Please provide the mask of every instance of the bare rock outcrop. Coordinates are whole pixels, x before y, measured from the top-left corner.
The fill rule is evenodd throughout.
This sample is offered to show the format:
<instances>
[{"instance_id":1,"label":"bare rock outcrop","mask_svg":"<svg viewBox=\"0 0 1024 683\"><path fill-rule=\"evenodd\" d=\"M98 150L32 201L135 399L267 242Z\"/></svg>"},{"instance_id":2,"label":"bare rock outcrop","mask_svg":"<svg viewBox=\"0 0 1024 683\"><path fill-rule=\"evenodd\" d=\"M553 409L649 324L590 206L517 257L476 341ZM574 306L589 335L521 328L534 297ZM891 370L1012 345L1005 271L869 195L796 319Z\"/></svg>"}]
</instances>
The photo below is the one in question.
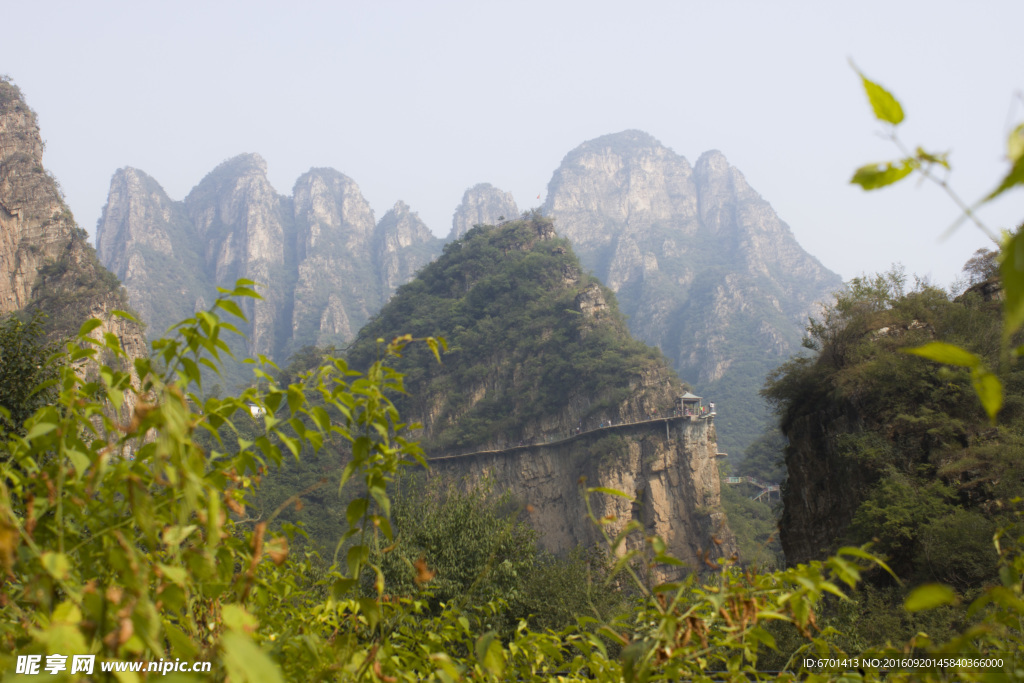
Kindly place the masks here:
<instances>
[{"instance_id":1,"label":"bare rock outcrop","mask_svg":"<svg viewBox=\"0 0 1024 683\"><path fill-rule=\"evenodd\" d=\"M30 302L39 271L47 264L58 261L67 254L76 237L77 227L70 211L64 203L55 179L44 170L42 162L43 146L35 113L26 104L19 89L11 82L0 79L0 315L27 307Z\"/></svg>"},{"instance_id":2,"label":"bare rock outcrop","mask_svg":"<svg viewBox=\"0 0 1024 683\"><path fill-rule=\"evenodd\" d=\"M420 268L427 264L439 253L441 240L433 236L426 224L403 202L399 201L382 217L375 230L374 256L380 281L381 303L386 302L399 286L410 280Z\"/></svg>"},{"instance_id":3,"label":"bare rock outcrop","mask_svg":"<svg viewBox=\"0 0 1024 683\"><path fill-rule=\"evenodd\" d=\"M293 189L296 263L296 281L291 295L292 307L290 346L337 344L348 340L378 307L379 294L374 278L372 259L367 258L372 246L374 226L373 211L352 179L333 169L320 168L311 170L299 178Z\"/></svg>"},{"instance_id":4,"label":"bare rock outcrop","mask_svg":"<svg viewBox=\"0 0 1024 683\"><path fill-rule=\"evenodd\" d=\"M518 219L520 213L512 195L499 189L488 183L481 183L467 189L453 216L452 228L448 237L449 241L460 238L476 225L494 225L502 221Z\"/></svg>"},{"instance_id":5,"label":"bare rock outcrop","mask_svg":"<svg viewBox=\"0 0 1024 683\"><path fill-rule=\"evenodd\" d=\"M215 299L215 291L195 275L204 259L197 230L188 217L182 202L174 202L154 179L138 169L127 167L115 172L97 233L97 252L100 259L122 282L134 307L155 335L163 335L170 326L206 308L206 301ZM147 296L156 277L160 278L161 296Z\"/></svg>"}]
</instances>

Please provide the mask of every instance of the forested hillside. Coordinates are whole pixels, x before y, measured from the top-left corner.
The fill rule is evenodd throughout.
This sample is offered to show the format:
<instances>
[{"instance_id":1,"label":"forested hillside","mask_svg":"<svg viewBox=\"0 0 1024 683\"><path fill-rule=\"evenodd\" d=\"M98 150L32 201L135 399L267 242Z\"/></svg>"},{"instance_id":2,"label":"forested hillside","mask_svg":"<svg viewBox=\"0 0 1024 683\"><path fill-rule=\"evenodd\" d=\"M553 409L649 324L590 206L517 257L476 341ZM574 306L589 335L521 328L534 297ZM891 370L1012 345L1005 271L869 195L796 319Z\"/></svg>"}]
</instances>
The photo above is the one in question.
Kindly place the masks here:
<instances>
[{"instance_id":1,"label":"forested hillside","mask_svg":"<svg viewBox=\"0 0 1024 683\"><path fill-rule=\"evenodd\" d=\"M877 548L889 556L895 572L909 580L939 580L964 588L976 587L992 577L995 554L989 543L994 529L1012 520L1010 500L1024 492L1024 373L1011 359L1000 359L1001 303L992 293L996 282L981 283L954 300L937 288L922 285L907 292L901 271L854 281L825 316L812 327L809 343L817 349L817 356L792 360L775 375L764 393L780 410L782 430L789 440L786 460L789 474L781 536L790 563L805 561L844 543L863 543L877 538ZM991 425L974 393L969 369L940 365L903 351L936 339L958 345L986 359L993 368L1007 364L1006 399L997 425Z\"/></svg>"},{"instance_id":2,"label":"forested hillside","mask_svg":"<svg viewBox=\"0 0 1024 683\"><path fill-rule=\"evenodd\" d=\"M791 360L774 374L763 392L779 413L781 429L786 438L785 459L788 472L779 531L788 564L794 565L824 556L841 546L868 544L885 558L897 578L877 570L855 599L861 608L847 609L835 604L829 621L865 640L886 637L886 629L909 638L917 629L941 636L963 624L967 614L951 608L931 622L903 617L899 606L910 587L933 582L949 585L968 599L999 578L999 555L992 539L997 532L1013 538L1020 534L1019 501L1024 492L1024 371L1015 358L1001 357L1001 292L994 251L983 251L967 265L974 284L958 297L920 281L911 287L902 269L851 281L821 318L812 321L805 344L815 353ZM938 364L907 351L936 340L959 346L1000 370L1006 399L994 425L978 400L970 368Z\"/></svg>"},{"instance_id":3,"label":"forested hillside","mask_svg":"<svg viewBox=\"0 0 1024 683\"><path fill-rule=\"evenodd\" d=\"M396 399L404 415L423 421L425 446L438 452L473 447L501 447L595 427L601 423L669 412L683 387L659 351L631 338L619 311L613 294L581 269L568 241L557 237L551 220L534 215L502 226L480 226L469 231L462 240L447 244L443 255L397 292L393 300L360 331L349 356L355 367L365 367L376 357L379 338L388 339L400 334L443 336L449 344L440 366L431 363L428 349L414 349L397 365L405 371L409 396Z\"/></svg>"}]
</instances>

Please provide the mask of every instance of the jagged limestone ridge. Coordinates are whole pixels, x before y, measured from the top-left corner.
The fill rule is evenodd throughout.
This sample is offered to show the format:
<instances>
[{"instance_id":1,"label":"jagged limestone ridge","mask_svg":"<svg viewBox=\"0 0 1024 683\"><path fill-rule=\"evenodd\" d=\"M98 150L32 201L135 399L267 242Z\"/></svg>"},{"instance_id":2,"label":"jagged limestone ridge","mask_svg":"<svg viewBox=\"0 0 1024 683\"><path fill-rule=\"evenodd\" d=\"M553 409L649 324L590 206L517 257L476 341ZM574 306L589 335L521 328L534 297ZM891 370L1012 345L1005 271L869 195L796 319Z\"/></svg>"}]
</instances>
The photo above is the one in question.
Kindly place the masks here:
<instances>
[{"instance_id":1,"label":"jagged limestone ridge","mask_svg":"<svg viewBox=\"0 0 1024 683\"><path fill-rule=\"evenodd\" d=\"M842 282L799 246L788 228L719 151L704 153L695 166L642 131L625 131L586 142L568 153L550 183L544 213L552 217L580 255L581 263L616 292L634 335L662 349L679 373L703 392L718 399L724 441L732 448L741 448L755 438L767 416L757 395L766 373L797 349L807 317Z\"/></svg>"},{"instance_id":2,"label":"jagged limestone ridge","mask_svg":"<svg viewBox=\"0 0 1024 683\"><path fill-rule=\"evenodd\" d=\"M134 168L117 171L97 234L101 257L127 284L132 300L156 322L155 333L213 302L217 286L227 287L240 277L260 282L263 300L242 302L250 322L239 325L248 338L233 340L233 349L240 359L262 353L280 362L305 345L343 345L403 282L439 251L441 243L402 202L376 224L373 212L353 180L333 169L314 168L298 179L290 197L278 194L268 180L266 162L256 154L246 154L227 160L205 177L182 202L171 201L155 181ZM232 372L231 381L246 382L246 372Z\"/></svg>"}]
</instances>

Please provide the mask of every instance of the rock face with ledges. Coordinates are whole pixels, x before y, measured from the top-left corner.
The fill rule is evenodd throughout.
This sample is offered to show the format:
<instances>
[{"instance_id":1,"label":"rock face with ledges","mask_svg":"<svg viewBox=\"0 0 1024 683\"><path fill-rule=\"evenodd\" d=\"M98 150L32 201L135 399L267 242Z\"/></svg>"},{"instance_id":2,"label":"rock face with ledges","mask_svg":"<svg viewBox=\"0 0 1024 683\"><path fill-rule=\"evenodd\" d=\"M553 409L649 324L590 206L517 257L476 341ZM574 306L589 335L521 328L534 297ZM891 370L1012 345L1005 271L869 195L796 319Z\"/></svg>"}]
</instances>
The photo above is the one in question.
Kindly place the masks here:
<instances>
[{"instance_id":1,"label":"rock face with ledges","mask_svg":"<svg viewBox=\"0 0 1024 683\"><path fill-rule=\"evenodd\" d=\"M377 306L378 297L371 260L367 258L371 247L374 219L372 210L352 179L332 169L313 169L299 178L293 189L297 276L293 297L292 339L312 344L340 343L351 338Z\"/></svg>"},{"instance_id":2,"label":"rock face with ledges","mask_svg":"<svg viewBox=\"0 0 1024 683\"><path fill-rule=\"evenodd\" d=\"M613 520L604 530L614 536L632 521L641 524L645 535L657 535L665 541L668 553L685 563L689 569L703 569L705 560L735 553L735 539L721 508L715 425L712 420L674 420L666 431L664 423L626 426L616 430L620 438L617 448L593 458L594 449L602 449L601 433L592 433L557 445L524 447L510 452L484 453L474 456L431 461L431 474L468 486L491 486L498 491L508 491L529 510L528 520L537 531L541 546L553 553L565 553L580 545L604 547L600 531L587 516L586 502L582 494L571 495L583 478L589 487L601 487L629 493L636 501L601 493L589 496L595 518ZM640 534L632 534L618 549L621 554L630 551L647 552ZM678 578L679 569L659 564L652 571L656 582Z\"/></svg>"},{"instance_id":3,"label":"rock face with ledges","mask_svg":"<svg viewBox=\"0 0 1024 683\"><path fill-rule=\"evenodd\" d=\"M702 154L695 166L644 132L627 131L585 142L567 155L551 180L544 211L572 243L582 263L616 292L633 334L663 350L682 377L695 384L697 391L719 400L723 442L727 448L739 448L758 434L765 419L758 394L764 375L797 350L807 317L842 281L799 246L788 227L718 150Z\"/></svg>"},{"instance_id":4,"label":"rock face with ledges","mask_svg":"<svg viewBox=\"0 0 1024 683\"><path fill-rule=\"evenodd\" d=\"M192 275L200 270L204 258L197 231L188 216L182 203L172 201L163 189L153 178L134 168L122 168L114 174L101 229L97 234L97 253L102 262L119 276L135 308L149 325L151 334L161 335L173 324L190 316L198 309L206 308L205 301L214 299L212 290ZM163 296L153 297L145 296L153 276L159 276L163 289Z\"/></svg>"}]
</instances>

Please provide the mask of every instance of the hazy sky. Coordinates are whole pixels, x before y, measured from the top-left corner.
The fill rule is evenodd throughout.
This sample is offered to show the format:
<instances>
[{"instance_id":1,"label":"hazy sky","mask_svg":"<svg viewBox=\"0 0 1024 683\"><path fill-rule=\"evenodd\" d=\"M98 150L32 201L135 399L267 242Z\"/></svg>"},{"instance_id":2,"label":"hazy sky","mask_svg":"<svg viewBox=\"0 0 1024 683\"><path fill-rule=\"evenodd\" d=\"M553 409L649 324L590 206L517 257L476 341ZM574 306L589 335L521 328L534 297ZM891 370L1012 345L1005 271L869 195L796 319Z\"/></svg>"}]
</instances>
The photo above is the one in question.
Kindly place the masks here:
<instances>
[{"instance_id":1,"label":"hazy sky","mask_svg":"<svg viewBox=\"0 0 1024 683\"><path fill-rule=\"evenodd\" d=\"M465 188L486 181L512 193L522 209L542 204L551 175L565 154L585 140L630 128L644 129L693 163L707 149L720 149L790 226L803 247L845 278L903 263L908 270L948 285L974 250L989 243L977 229L965 224L950 240L938 241L958 212L936 187L913 183L869 194L847 184L855 167L896 155L876 124L848 58L903 100L905 142L952 153L952 185L971 201L995 186L1005 171L1005 139L1011 123L1024 119L1024 2L856 2L653 2L402 2L53 2L34 0L3 7L0 70L14 79L38 114L47 148L44 162L60 181L80 225L93 233L115 169L131 165L151 174L177 200L220 162L242 152L259 152L268 162L271 182L286 195L299 175L313 166L331 166L355 179L379 217L401 198L439 235L446 235ZM994 228L1013 227L1024 218L1024 192L1016 191L981 214Z\"/></svg>"}]
</instances>

